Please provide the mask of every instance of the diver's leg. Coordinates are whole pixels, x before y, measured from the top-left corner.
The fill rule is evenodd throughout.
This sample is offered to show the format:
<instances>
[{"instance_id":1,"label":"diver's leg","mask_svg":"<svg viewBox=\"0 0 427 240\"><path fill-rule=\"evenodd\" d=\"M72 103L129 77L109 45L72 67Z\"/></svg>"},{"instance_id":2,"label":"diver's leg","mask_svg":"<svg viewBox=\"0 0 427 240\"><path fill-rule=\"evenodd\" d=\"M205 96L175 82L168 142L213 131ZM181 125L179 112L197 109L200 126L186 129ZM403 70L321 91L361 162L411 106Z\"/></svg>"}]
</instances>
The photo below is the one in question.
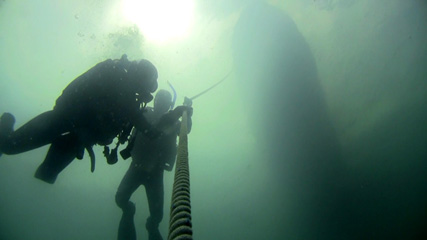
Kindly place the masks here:
<instances>
[{"instance_id":1,"label":"diver's leg","mask_svg":"<svg viewBox=\"0 0 427 240\"><path fill-rule=\"evenodd\" d=\"M149 240L161 240L163 239L160 233L159 229L159 225L162 220L163 216L164 193L163 178L163 170L159 170L158 172L154 172L151 177L145 185L147 198L148 200L150 215L147 219L146 226L147 232L148 230Z\"/></svg>"},{"instance_id":2,"label":"diver's leg","mask_svg":"<svg viewBox=\"0 0 427 240\"><path fill-rule=\"evenodd\" d=\"M50 147L46 157L42 164L40 165L35 173L35 177L45 182L53 184L55 181L59 173L73 161L76 156L78 151L82 146L76 134L67 134L61 136L53 141Z\"/></svg>"},{"instance_id":3,"label":"diver's leg","mask_svg":"<svg viewBox=\"0 0 427 240\"><path fill-rule=\"evenodd\" d=\"M138 177L138 174L132 162L129 168L122 180L117 191L115 198L116 203L123 211L121 219L119 224L118 235L117 240L136 240L136 232L134 222L135 204L129 200L131 196L140 185L140 181Z\"/></svg>"},{"instance_id":4,"label":"diver's leg","mask_svg":"<svg viewBox=\"0 0 427 240\"><path fill-rule=\"evenodd\" d=\"M35 149L50 143L57 137L66 132L71 130L72 126L70 122L66 121L60 116L53 111L48 111L41 114L31 120L15 131L12 130L8 133L0 133L0 152L7 154L16 154ZM10 114L4 113L1 118L2 119L8 118Z\"/></svg>"}]
</instances>

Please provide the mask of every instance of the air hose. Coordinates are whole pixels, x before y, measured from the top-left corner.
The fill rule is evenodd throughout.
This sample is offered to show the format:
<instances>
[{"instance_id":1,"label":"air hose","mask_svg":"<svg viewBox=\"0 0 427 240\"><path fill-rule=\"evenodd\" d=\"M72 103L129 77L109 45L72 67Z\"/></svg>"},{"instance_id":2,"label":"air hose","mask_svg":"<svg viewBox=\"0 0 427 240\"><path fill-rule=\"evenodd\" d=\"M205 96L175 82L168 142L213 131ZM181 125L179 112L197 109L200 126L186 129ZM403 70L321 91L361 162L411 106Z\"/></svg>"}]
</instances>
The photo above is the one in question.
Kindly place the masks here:
<instances>
[{"instance_id":1,"label":"air hose","mask_svg":"<svg viewBox=\"0 0 427 240\"><path fill-rule=\"evenodd\" d=\"M192 230L191 213L190 192L189 167L188 159L187 116L187 112L184 111L180 130L179 139L175 172L170 211L170 216L168 240L192 240Z\"/></svg>"}]
</instances>

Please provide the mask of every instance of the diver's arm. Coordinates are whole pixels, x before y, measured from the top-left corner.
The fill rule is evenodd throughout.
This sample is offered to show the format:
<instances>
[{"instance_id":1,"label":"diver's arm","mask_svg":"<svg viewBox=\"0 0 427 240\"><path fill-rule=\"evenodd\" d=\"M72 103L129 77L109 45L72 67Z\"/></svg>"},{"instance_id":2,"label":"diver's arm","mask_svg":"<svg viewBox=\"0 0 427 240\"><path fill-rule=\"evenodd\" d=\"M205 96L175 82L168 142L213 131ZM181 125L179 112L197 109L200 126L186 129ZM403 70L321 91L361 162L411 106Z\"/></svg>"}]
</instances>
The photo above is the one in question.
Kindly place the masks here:
<instances>
[{"instance_id":1,"label":"diver's arm","mask_svg":"<svg viewBox=\"0 0 427 240\"><path fill-rule=\"evenodd\" d=\"M179 106L163 115L162 116L156 125L156 128L160 130L165 131L169 133L171 133L171 128L174 128L176 123L178 122L182 115L184 111L188 110L190 108L186 106Z\"/></svg>"},{"instance_id":2,"label":"diver's arm","mask_svg":"<svg viewBox=\"0 0 427 240\"><path fill-rule=\"evenodd\" d=\"M138 131L146 135L151 139L159 137L161 134L161 132L151 125L144 116L142 110L138 110L138 111L132 114L131 115L130 120L136 129Z\"/></svg>"}]
</instances>

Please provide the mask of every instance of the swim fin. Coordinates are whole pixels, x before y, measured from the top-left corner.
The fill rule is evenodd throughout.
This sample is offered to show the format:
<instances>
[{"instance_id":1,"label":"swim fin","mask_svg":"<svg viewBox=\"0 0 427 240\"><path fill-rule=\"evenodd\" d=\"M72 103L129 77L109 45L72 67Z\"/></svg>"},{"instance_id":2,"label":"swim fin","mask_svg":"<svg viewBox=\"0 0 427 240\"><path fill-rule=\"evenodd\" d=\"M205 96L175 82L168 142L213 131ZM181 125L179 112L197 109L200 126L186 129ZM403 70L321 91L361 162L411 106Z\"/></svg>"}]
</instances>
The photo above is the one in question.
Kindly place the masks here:
<instances>
[{"instance_id":1,"label":"swim fin","mask_svg":"<svg viewBox=\"0 0 427 240\"><path fill-rule=\"evenodd\" d=\"M1 147L2 144L13 131L14 130L15 118L11 113L7 113L7 111L5 114L4 112L0 118L0 156L2 156Z\"/></svg>"}]
</instances>

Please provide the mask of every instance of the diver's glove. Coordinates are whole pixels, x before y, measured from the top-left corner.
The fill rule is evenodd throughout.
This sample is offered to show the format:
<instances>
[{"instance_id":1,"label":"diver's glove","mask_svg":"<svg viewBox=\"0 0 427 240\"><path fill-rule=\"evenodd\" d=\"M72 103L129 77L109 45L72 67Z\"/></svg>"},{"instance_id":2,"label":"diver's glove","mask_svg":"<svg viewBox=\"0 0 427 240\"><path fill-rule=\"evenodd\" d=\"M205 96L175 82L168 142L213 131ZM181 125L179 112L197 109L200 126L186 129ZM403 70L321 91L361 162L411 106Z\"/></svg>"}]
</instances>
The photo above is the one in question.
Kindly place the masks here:
<instances>
[{"instance_id":1,"label":"diver's glove","mask_svg":"<svg viewBox=\"0 0 427 240\"><path fill-rule=\"evenodd\" d=\"M188 98L189 97L184 97L184 101L183 105L185 106L192 107L192 99Z\"/></svg>"},{"instance_id":2,"label":"diver's glove","mask_svg":"<svg viewBox=\"0 0 427 240\"><path fill-rule=\"evenodd\" d=\"M194 103L191 101L193 100L187 97L186 98L185 96L183 105L189 108L187 110L188 117L192 117L193 113L192 103Z\"/></svg>"},{"instance_id":3,"label":"diver's glove","mask_svg":"<svg viewBox=\"0 0 427 240\"><path fill-rule=\"evenodd\" d=\"M116 164L118 160L117 153L117 147L113 149L112 148L111 152L108 146L104 146L104 150L103 153L107 160L107 163L111 165Z\"/></svg>"}]
</instances>

